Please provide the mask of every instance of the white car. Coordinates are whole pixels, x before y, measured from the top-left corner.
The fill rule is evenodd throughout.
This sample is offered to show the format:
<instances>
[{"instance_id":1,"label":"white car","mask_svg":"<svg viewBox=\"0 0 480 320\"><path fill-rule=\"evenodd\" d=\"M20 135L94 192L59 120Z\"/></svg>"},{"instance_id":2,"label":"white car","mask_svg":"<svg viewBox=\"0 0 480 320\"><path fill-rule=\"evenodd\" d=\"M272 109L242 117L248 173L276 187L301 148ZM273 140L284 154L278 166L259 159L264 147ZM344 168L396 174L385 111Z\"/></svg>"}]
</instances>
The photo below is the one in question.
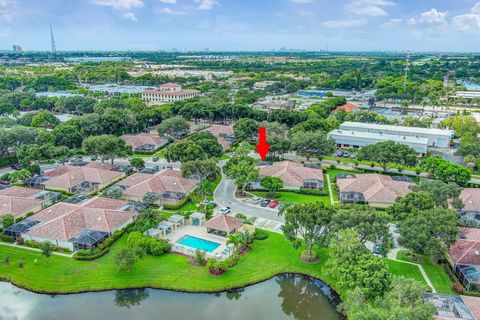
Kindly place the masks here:
<instances>
[{"instance_id":1,"label":"white car","mask_svg":"<svg viewBox=\"0 0 480 320\"><path fill-rule=\"evenodd\" d=\"M226 214L231 213L231 208L229 207L223 207L221 208L220 208L218 212L221 214L225 215Z\"/></svg>"},{"instance_id":2,"label":"white car","mask_svg":"<svg viewBox=\"0 0 480 320\"><path fill-rule=\"evenodd\" d=\"M251 200L252 203L256 204L260 203L263 199L264 198L258 197L253 197Z\"/></svg>"}]
</instances>

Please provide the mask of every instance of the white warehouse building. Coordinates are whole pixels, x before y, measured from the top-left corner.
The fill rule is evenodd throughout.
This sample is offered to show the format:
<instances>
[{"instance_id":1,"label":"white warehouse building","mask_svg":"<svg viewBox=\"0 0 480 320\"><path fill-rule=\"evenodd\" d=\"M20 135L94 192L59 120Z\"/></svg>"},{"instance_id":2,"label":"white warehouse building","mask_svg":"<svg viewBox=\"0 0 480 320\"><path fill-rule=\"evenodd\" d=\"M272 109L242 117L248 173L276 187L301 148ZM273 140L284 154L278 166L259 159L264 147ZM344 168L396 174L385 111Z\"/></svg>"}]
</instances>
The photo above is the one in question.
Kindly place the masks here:
<instances>
[{"instance_id":1,"label":"white warehouse building","mask_svg":"<svg viewBox=\"0 0 480 320\"><path fill-rule=\"evenodd\" d=\"M382 141L391 140L395 141L400 139L404 141L403 137L424 138L428 140L428 147L445 148L449 148L451 140L454 134L452 130L439 129L433 128L426 128L412 127L387 125L371 123L351 122L345 122L340 125L340 131L360 132L371 133L371 137L380 135ZM401 137L395 140L391 138L387 139L386 135L392 135L399 136ZM420 141L419 139L415 140L410 141Z\"/></svg>"},{"instance_id":2,"label":"white warehouse building","mask_svg":"<svg viewBox=\"0 0 480 320\"><path fill-rule=\"evenodd\" d=\"M417 152L421 154L426 154L428 147L428 138L387 134L371 132L355 131L339 129L337 130L333 130L328 133L328 137L334 140L338 147L343 148L359 148L390 140L399 143L406 145L412 148Z\"/></svg>"}]
</instances>

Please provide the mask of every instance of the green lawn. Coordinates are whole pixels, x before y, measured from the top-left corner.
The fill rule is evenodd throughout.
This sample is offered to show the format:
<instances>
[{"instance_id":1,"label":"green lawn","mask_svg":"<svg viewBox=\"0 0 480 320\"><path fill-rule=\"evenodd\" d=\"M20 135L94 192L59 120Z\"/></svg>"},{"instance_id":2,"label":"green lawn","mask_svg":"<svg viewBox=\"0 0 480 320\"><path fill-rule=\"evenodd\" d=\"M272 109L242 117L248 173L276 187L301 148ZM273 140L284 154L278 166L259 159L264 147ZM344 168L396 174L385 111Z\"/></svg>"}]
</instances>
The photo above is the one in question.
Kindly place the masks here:
<instances>
[{"instance_id":1,"label":"green lawn","mask_svg":"<svg viewBox=\"0 0 480 320\"><path fill-rule=\"evenodd\" d=\"M300 194L299 193L282 191L277 193L281 196L280 197L274 198L267 196L267 192L261 191L255 191L251 193L264 198L279 200L279 202L288 203L303 203L318 202L322 202L326 205L330 205L330 200L328 196L320 196Z\"/></svg>"},{"instance_id":2,"label":"green lawn","mask_svg":"<svg viewBox=\"0 0 480 320\"><path fill-rule=\"evenodd\" d=\"M114 263L115 253L126 244L126 237L122 237L112 247L107 255L95 261L78 261L70 258L55 256L48 258L43 257L41 253L23 249L8 247L0 245L0 279L12 282L17 286L40 292L72 293L86 291L128 288L148 287L198 292L211 292L240 287L265 280L275 275L288 272L301 273L321 279L334 288L334 281L324 267L327 259L327 249L319 249L320 262L315 264L305 264L300 261L299 256L302 249L294 249L289 241L285 240L282 234L269 233L269 239L262 241L255 241L253 250L242 257L239 263L223 275L218 277L211 276L205 267L191 266L183 255L169 254L160 257L146 256L135 264L131 272L118 272ZM404 265L398 262L387 261L394 275L402 275L418 280L420 279L414 270L415 266ZM7 266L4 262L8 255L10 262ZM19 262L23 262L23 268L18 267Z\"/></svg>"},{"instance_id":3,"label":"green lawn","mask_svg":"<svg viewBox=\"0 0 480 320\"><path fill-rule=\"evenodd\" d=\"M397 259L416 263L421 264L423 267L434 287L439 293L455 294L452 286L452 282L442 267L432 262L431 260L421 256L419 256L419 261L413 261L405 255L407 251L399 251L397 255Z\"/></svg>"}]
</instances>

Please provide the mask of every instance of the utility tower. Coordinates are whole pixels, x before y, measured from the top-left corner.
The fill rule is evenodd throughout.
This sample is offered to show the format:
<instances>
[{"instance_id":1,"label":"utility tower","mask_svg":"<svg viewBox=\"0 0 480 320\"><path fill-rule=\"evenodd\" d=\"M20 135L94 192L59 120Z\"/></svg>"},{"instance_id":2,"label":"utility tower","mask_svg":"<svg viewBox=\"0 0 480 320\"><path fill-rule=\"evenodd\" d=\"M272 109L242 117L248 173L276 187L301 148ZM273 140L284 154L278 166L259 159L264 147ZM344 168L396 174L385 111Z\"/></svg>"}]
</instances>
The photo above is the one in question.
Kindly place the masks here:
<instances>
[{"instance_id":1,"label":"utility tower","mask_svg":"<svg viewBox=\"0 0 480 320\"><path fill-rule=\"evenodd\" d=\"M404 83L404 88L406 88L407 82L408 72L410 68L410 51L407 51L405 65Z\"/></svg>"},{"instance_id":2,"label":"utility tower","mask_svg":"<svg viewBox=\"0 0 480 320\"><path fill-rule=\"evenodd\" d=\"M51 38L51 45L52 55L55 56L56 56L56 48L54 36L52 27L50 24Z\"/></svg>"}]
</instances>

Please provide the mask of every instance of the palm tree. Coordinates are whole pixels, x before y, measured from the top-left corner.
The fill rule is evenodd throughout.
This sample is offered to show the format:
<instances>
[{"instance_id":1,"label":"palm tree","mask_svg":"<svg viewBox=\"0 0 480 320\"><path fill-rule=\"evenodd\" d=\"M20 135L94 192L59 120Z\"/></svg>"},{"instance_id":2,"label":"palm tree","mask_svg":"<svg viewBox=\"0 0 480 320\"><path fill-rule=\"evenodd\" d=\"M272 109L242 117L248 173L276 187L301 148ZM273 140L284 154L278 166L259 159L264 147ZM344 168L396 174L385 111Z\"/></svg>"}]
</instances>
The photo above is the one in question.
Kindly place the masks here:
<instances>
[{"instance_id":1,"label":"palm tree","mask_svg":"<svg viewBox=\"0 0 480 320\"><path fill-rule=\"evenodd\" d=\"M240 246L243 249L250 249L252 246L254 238L252 233L248 232L247 232L240 234L239 238Z\"/></svg>"},{"instance_id":2,"label":"palm tree","mask_svg":"<svg viewBox=\"0 0 480 320\"><path fill-rule=\"evenodd\" d=\"M228 234L226 244L228 245L232 244L234 248L234 255L237 256L240 243L240 235L236 233L234 234Z\"/></svg>"}]
</instances>

